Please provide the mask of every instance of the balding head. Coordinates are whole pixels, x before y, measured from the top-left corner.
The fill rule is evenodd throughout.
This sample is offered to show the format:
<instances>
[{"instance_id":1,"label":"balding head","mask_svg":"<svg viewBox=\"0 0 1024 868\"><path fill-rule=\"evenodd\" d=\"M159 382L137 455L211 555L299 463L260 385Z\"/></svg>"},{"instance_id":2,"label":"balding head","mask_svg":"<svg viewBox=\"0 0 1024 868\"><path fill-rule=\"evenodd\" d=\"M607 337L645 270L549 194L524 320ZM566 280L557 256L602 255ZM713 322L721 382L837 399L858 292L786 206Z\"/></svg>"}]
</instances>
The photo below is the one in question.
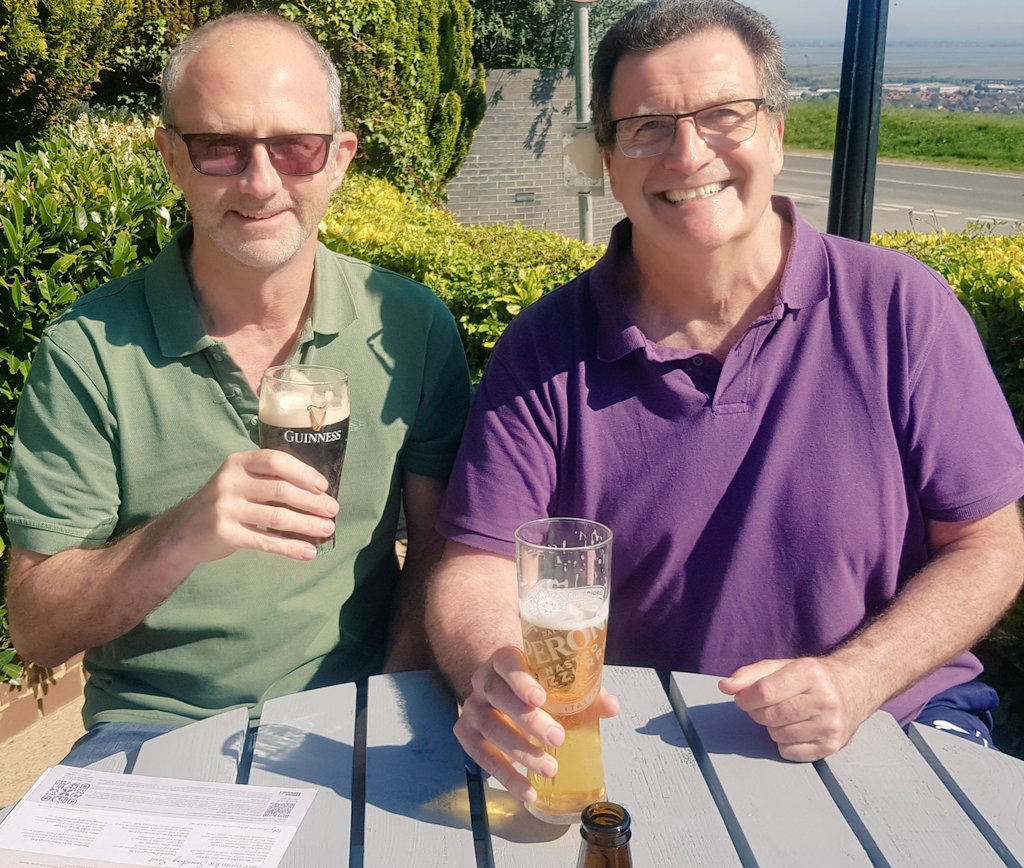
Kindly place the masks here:
<instances>
[{"instance_id":1,"label":"balding head","mask_svg":"<svg viewBox=\"0 0 1024 868\"><path fill-rule=\"evenodd\" d=\"M221 58L230 60L233 50L251 41L262 43L283 39L297 40L306 46L323 75L327 93L328 108L332 132L343 130L340 80L335 66L323 48L300 26L279 16L267 13L237 12L208 22L190 33L171 53L165 66L161 81L162 115L165 126L174 127L176 119L176 99L182 89L182 83L189 74L189 66L208 48L216 48ZM244 63L239 50L238 63L244 73Z\"/></svg>"}]
</instances>

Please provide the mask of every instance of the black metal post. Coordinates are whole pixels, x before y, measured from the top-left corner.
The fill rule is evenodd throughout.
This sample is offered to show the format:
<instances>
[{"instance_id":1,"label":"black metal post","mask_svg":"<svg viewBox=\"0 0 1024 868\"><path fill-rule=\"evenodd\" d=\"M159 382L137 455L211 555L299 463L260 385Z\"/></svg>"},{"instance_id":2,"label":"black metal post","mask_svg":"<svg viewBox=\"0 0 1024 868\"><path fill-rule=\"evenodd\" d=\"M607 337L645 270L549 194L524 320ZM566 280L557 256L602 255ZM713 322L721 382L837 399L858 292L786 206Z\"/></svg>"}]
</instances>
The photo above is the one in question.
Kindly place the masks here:
<instances>
[{"instance_id":1,"label":"black metal post","mask_svg":"<svg viewBox=\"0 0 1024 868\"><path fill-rule=\"evenodd\" d=\"M870 239L879 125L881 110L881 91L888 7L888 0L849 0L848 7L829 204L828 232L863 241Z\"/></svg>"}]
</instances>

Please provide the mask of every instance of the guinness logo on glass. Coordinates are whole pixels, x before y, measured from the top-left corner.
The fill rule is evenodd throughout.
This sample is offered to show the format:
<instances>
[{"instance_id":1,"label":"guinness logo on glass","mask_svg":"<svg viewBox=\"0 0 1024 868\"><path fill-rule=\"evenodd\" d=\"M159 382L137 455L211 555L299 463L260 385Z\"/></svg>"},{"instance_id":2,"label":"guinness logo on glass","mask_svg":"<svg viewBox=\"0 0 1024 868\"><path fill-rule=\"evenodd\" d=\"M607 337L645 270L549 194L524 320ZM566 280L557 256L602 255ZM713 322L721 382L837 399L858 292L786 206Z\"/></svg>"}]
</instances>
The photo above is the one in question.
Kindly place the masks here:
<instances>
[{"instance_id":1,"label":"guinness logo on glass","mask_svg":"<svg viewBox=\"0 0 1024 868\"><path fill-rule=\"evenodd\" d=\"M326 417L327 408L326 405L311 405L307 406L311 426L314 432L318 432L323 427Z\"/></svg>"}]
</instances>

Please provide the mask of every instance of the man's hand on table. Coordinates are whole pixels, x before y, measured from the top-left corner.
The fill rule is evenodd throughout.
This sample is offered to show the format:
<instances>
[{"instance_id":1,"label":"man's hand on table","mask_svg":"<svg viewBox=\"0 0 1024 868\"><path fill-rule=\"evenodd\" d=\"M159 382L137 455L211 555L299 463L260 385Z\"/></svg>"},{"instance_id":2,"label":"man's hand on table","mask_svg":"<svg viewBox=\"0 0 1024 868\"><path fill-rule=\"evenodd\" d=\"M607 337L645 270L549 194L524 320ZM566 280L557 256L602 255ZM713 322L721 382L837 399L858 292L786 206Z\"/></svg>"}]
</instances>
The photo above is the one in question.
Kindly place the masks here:
<instances>
[{"instance_id":1,"label":"man's hand on table","mask_svg":"<svg viewBox=\"0 0 1024 868\"><path fill-rule=\"evenodd\" d=\"M530 738L552 748L560 746L565 738L564 729L542 707L546 700L546 692L529 671L524 654L518 648L507 646L496 650L489 660L475 671L472 678L472 691L463 703L461 714L454 731L465 751L484 770L492 775L517 799L524 802L535 802L537 793L527 779L513 764L519 763L528 769L545 777L553 777L557 770L556 760ZM619 713L618 699L602 690L598 701L600 717L610 717Z\"/></svg>"},{"instance_id":2,"label":"man's hand on table","mask_svg":"<svg viewBox=\"0 0 1024 868\"><path fill-rule=\"evenodd\" d=\"M756 722L765 726L783 758L795 761L812 761L831 755L846 745L862 722L877 709L860 691L855 690L839 666L824 658L809 658L766 660L742 667L718 683L721 691L735 697L736 704Z\"/></svg>"}]
</instances>

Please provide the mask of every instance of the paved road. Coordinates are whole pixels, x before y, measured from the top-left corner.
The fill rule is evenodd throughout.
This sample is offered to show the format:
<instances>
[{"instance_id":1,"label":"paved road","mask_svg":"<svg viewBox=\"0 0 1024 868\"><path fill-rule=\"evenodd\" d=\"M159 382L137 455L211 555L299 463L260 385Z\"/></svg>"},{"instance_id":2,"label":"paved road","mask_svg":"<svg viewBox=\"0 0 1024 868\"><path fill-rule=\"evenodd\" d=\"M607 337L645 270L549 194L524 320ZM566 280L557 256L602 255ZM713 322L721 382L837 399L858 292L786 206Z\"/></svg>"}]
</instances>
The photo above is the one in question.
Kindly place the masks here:
<instances>
[{"instance_id":1,"label":"paved road","mask_svg":"<svg viewBox=\"0 0 1024 868\"><path fill-rule=\"evenodd\" d=\"M872 231L906 230L931 231L938 227L961 232L970 222L997 223L996 232L1024 232L1024 175L1000 174L879 162L877 166ZM786 153L784 168L776 183L776 191L793 197L802 216L818 229L824 230L827 222L831 156Z\"/></svg>"}]
</instances>

